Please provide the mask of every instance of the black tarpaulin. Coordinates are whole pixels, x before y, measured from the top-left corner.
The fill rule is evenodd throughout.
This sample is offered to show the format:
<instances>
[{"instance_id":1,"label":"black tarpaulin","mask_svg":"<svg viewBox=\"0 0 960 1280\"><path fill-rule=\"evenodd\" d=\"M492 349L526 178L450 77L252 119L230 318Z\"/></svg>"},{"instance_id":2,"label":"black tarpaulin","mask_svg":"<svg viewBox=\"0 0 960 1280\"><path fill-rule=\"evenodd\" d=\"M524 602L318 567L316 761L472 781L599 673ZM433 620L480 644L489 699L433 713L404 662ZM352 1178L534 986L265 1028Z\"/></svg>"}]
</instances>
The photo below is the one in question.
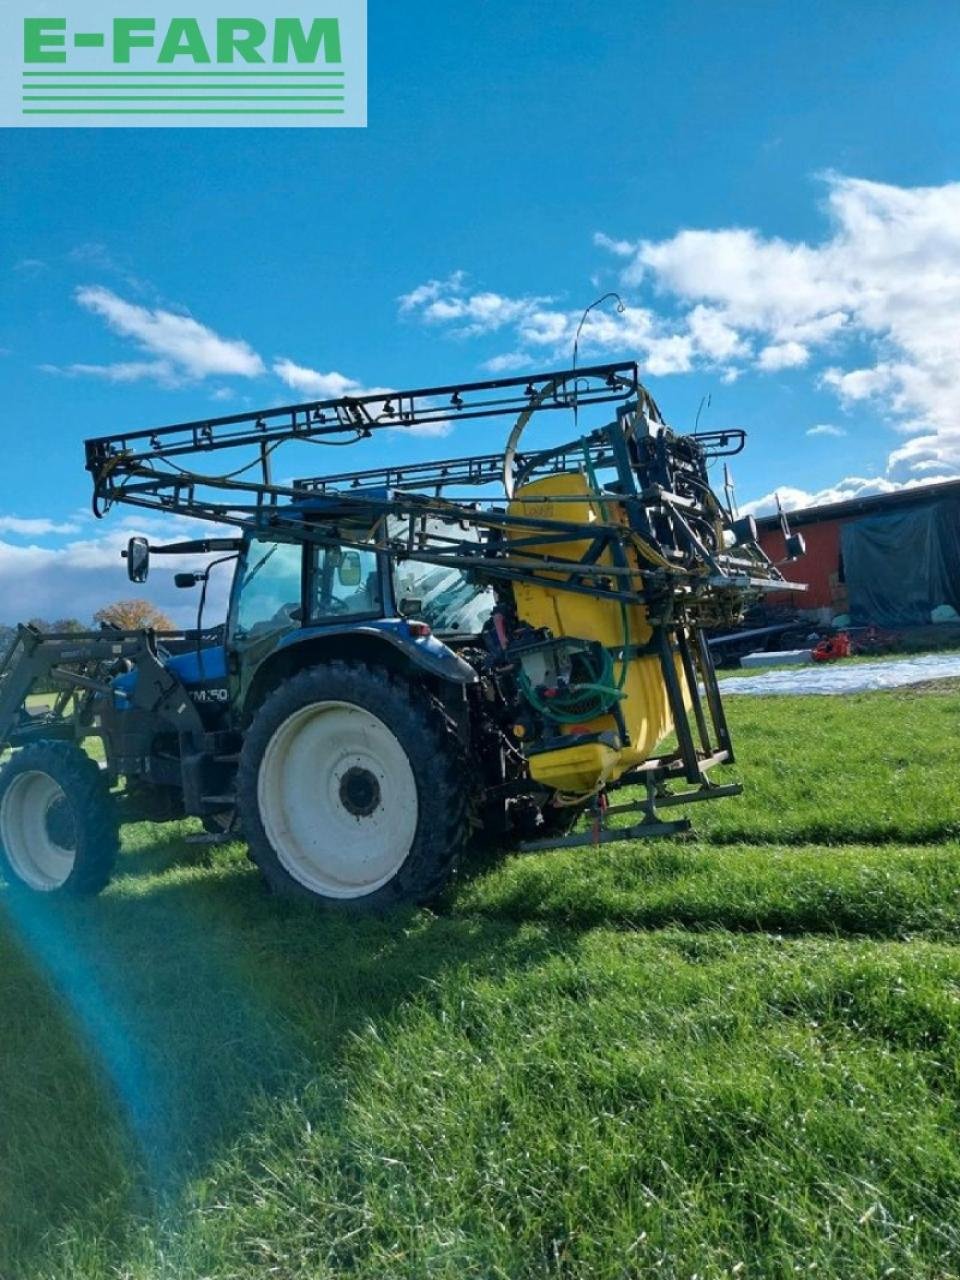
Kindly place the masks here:
<instances>
[{"instance_id":1,"label":"black tarpaulin","mask_svg":"<svg viewBox=\"0 0 960 1280\"><path fill-rule=\"evenodd\" d=\"M944 603L960 610L960 500L948 498L939 501L861 518L843 525L841 532L841 547L852 625L908 626L930 623L932 609Z\"/></svg>"}]
</instances>

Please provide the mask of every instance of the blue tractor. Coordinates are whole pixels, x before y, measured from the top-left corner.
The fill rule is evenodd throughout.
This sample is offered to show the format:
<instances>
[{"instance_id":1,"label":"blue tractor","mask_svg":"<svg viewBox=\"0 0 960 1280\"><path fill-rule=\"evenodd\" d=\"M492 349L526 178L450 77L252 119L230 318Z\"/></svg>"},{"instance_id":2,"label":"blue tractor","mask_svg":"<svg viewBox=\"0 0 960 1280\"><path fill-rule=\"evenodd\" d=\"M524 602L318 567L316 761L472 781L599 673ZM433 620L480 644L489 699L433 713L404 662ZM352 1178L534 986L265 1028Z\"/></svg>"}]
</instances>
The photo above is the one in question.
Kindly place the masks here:
<instances>
[{"instance_id":1,"label":"blue tractor","mask_svg":"<svg viewBox=\"0 0 960 1280\"><path fill-rule=\"evenodd\" d=\"M631 363L536 376L328 401L87 441L98 515L117 502L218 524L216 535L156 547L135 536L125 552L130 580L145 584L153 555L204 560L176 573L176 585L200 590L197 627L177 634L113 629L59 636L22 626L0 669L0 744L13 750L0 775L0 870L12 886L45 894L96 893L110 880L125 821L201 818L208 840L243 839L270 887L352 910L432 899L470 841L539 848L673 834L690 824L661 817L660 808L736 793L738 785L713 783L707 771L734 758L703 627L734 622L747 601L785 582L757 545L752 521L735 519L708 487L706 460L742 448L741 431L682 437L668 429ZM455 419L471 422L510 413L517 418L505 451L279 483L272 476L278 446L360 442L382 431ZM611 402L617 415L557 446L520 451L530 419L561 409L579 416ZM203 616L208 584L229 565L233 576L225 625L206 629ZM219 450L230 451L226 475L191 470L185 462ZM627 786L628 826L609 826L609 795ZM672 733L677 747L657 752Z\"/></svg>"}]
</instances>

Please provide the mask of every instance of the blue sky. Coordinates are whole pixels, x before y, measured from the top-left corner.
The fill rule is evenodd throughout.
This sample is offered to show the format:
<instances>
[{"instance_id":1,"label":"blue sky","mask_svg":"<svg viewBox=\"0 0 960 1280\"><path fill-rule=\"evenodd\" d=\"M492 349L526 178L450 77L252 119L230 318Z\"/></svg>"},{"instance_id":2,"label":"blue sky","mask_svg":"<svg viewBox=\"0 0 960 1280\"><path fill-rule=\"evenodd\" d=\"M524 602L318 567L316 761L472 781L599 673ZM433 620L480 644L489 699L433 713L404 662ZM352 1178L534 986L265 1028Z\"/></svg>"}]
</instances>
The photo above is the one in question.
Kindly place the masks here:
<instances>
[{"instance_id":1,"label":"blue sky","mask_svg":"<svg viewBox=\"0 0 960 1280\"><path fill-rule=\"evenodd\" d=\"M960 461L960 128L960 7L946 3L637 3L566 0L445 4L370 0L369 128L362 130L9 130L2 133L0 363L6 423L0 485L0 616L8 620L37 613L84 613L127 590L115 549L136 519L92 523L80 442L85 436L363 387L414 385L483 376L487 368L549 368L568 363L572 331L583 307L608 288L620 290L628 311L599 310L585 332L584 358L638 358L669 422L690 428L702 397L712 397L704 425L747 427L751 441L735 472L742 503L781 490L790 502L959 474ZM498 429L480 439L465 424L444 439L389 435L355 465L499 447Z\"/></svg>"}]
</instances>

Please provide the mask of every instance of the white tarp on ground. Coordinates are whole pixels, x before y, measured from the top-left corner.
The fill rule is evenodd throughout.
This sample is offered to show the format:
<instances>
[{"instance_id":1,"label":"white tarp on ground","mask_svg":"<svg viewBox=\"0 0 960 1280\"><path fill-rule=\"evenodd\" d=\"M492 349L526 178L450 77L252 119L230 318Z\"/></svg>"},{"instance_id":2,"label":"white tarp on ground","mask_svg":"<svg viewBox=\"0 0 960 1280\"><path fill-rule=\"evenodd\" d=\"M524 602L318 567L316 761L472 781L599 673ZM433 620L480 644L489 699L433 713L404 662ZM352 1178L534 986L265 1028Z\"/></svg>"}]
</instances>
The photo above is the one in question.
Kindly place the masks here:
<instances>
[{"instance_id":1,"label":"white tarp on ground","mask_svg":"<svg viewBox=\"0 0 960 1280\"><path fill-rule=\"evenodd\" d=\"M941 653L872 662L846 662L841 659L832 663L807 667L770 671L761 674L723 679L721 683L722 694L773 695L790 695L805 694L832 695L888 689L934 679L960 676L960 653Z\"/></svg>"}]
</instances>

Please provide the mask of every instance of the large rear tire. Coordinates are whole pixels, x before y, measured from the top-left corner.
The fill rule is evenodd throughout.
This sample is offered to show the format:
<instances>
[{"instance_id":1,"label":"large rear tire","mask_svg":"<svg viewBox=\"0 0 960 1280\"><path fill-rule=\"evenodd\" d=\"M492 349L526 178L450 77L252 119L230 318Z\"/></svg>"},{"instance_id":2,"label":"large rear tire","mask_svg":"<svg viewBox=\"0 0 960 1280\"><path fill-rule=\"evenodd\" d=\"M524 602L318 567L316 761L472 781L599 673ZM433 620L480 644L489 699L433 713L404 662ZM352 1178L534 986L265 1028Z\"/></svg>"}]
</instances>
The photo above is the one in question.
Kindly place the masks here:
<instances>
[{"instance_id":1,"label":"large rear tire","mask_svg":"<svg viewBox=\"0 0 960 1280\"><path fill-rule=\"evenodd\" d=\"M279 687L261 706L245 739L238 772L239 806L251 856L272 888L355 910L382 910L398 904L429 901L441 890L468 835L468 787L461 743L438 703L425 691L378 668L340 661L304 670Z\"/></svg>"},{"instance_id":2,"label":"large rear tire","mask_svg":"<svg viewBox=\"0 0 960 1280\"><path fill-rule=\"evenodd\" d=\"M86 895L98 893L109 881L119 849L119 828L116 810L104 775L95 762L74 744L56 741L39 741L16 752L0 773L0 871L11 886L52 895Z\"/></svg>"}]
</instances>

